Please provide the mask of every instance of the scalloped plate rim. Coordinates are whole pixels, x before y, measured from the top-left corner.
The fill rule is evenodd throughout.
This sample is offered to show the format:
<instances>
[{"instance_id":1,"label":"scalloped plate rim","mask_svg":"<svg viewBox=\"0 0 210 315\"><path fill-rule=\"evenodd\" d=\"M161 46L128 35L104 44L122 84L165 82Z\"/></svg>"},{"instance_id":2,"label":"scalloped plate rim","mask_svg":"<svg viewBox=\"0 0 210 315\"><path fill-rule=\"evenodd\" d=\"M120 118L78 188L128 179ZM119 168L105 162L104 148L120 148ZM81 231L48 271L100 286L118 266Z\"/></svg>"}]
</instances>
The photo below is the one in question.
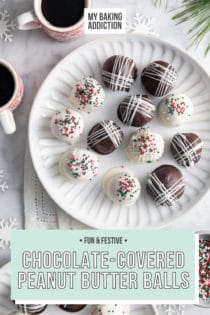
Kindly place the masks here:
<instances>
[{"instance_id":1,"label":"scalloped plate rim","mask_svg":"<svg viewBox=\"0 0 210 315\"><path fill-rule=\"evenodd\" d=\"M40 86L37 92L32 105L29 119L29 123L28 127L29 133L28 137L29 141L29 148L32 161L37 175L41 183L49 195L54 201L57 205L57 206L62 208L65 212L81 222L94 228L101 229L99 228L111 229L113 228L118 229L122 228L121 226L111 225L108 226L103 223L99 224L94 223L86 217L85 218L79 217L74 213L76 211L71 207L69 207L69 211L65 210L65 207L61 206L61 200L57 200L56 196L52 196L50 185L45 185L44 180L41 175L38 168L38 164L35 159L33 148L32 128L33 112L35 109L35 105L40 94L44 88L47 80L52 75L56 72L58 68L64 64L66 60L76 53L82 48L94 45L94 43L109 41L114 38L118 38L122 39L124 37L125 39L134 37L138 37L149 39L154 39L154 41L157 41L178 51L180 51L188 58L193 62L196 63L199 68L201 68L206 77L207 80L210 80L210 77L207 72L202 66L200 62L193 56L188 52L182 48L167 41L159 38L153 35L143 34L138 35L136 34L126 34L122 35L110 35L109 38L103 36L103 37L88 41L88 42L74 49L67 55L58 62L48 74ZM206 184L206 186L200 195L200 198L196 202L191 200L189 207L184 210L183 209L181 214L179 213L173 216L161 223L155 225L147 226L147 228L158 229L166 226L170 224L178 219L187 213L191 210L198 204L200 200L204 198L209 189ZM142 228L143 227L135 226L126 227L122 227L128 229ZM210 177L206 182L210 184ZM193 202L193 206L191 205Z\"/></svg>"}]
</instances>

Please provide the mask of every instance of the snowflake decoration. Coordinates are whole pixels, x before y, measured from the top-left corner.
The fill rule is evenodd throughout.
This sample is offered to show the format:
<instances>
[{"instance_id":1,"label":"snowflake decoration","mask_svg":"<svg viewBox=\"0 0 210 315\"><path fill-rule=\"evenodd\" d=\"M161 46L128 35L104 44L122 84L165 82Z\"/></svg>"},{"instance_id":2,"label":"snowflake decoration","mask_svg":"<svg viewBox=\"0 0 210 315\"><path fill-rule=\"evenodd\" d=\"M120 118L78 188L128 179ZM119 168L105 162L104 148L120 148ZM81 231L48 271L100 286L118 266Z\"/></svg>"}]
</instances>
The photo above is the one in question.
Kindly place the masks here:
<instances>
[{"instance_id":1,"label":"snowflake decoration","mask_svg":"<svg viewBox=\"0 0 210 315\"><path fill-rule=\"evenodd\" d=\"M6 181L4 181L4 171L2 170L0 170L0 191L4 192L8 189L8 185Z\"/></svg>"},{"instance_id":2,"label":"snowflake decoration","mask_svg":"<svg viewBox=\"0 0 210 315\"><path fill-rule=\"evenodd\" d=\"M136 13L136 14L133 18L134 21L132 22L128 22L127 25L127 31L128 33L141 34L148 34L156 36L159 36L159 34L154 30L155 18L149 16L147 17L139 14L141 13Z\"/></svg>"},{"instance_id":3,"label":"snowflake decoration","mask_svg":"<svg viewBox=\"0 0 210 315\"><path fill-rule=\"evenodd\" d=\"M155 313L158 315L184 315L185 307L187 306L183 305L154 305Z\"/></svg>"},{"instance_id":4,"label":"snowflake decoration","mask_svg":"<svg viewBox=\"0 0 210 315\"><path fill-rule=\"evenodd\" d=\"M3 10L5 11L0 11L0 38L6 42L12 42L13 37L12 30L15 30L16 28L16 24L14 20L10 20L10 16L7 11L8 10Z\"/></svg>"},{"instance_id":5,"label":"snowflake decoration","mask_svg":"<svg viewBox=\"0 0 210 315\"><path fill-rule=\"evenodd\" d=\"M5 249L6 247L10 247L10 234L13 229L16 229L17 225L17 220L14 218L11 218L7 219L0 219L0 248Z\"/></svg>"}]
</instances>

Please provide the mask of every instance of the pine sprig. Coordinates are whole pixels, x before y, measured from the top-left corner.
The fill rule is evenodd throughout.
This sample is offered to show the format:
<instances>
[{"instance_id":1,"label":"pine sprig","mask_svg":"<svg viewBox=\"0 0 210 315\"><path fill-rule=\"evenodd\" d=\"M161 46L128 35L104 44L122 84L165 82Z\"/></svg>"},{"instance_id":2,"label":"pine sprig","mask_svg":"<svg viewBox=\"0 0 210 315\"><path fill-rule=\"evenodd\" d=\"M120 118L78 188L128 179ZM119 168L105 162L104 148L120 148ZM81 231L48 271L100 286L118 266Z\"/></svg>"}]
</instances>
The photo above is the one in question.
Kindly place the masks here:
<instances>
[{"instance_id":1,"label":"pine sprig","mask_svg":"<svg viewBox=\"0 0 210 315\"><path fill-rule=\"evenodd\" d=\"M184 23L190 20L192 20L193 25L188 32L189 33L195 47L198 47L202 40L209 34L210 34L210 0L184 0L181 6L177 9L181 11L171 18L178 21L178 24ZM205 50L205 54L207 55L210 50L210 44L209 42Z\"/></svg>"},{"instance_id":2,"label":"pine sprig","mask_svg":"<svg viewBox=\"0 0 210 315\"><path fill-rule=\"evenodd\" d=\"M153 0L153 1L155 5L155 6L159 6L159 7L163 5L165 6L165 9L167 9L168 5L168 0Z\"/></svg>"},{"instance_id":3,"label":"pine sprig","mask_svg":"<svg viewBox=\"0 0 210 315\"><path fill-rule=\"evenodd\" d=\"M194 46L198 47L201 42L208 36L210 36L210 0L183 0L181 5L177 8L173 10L179 10L179 12L171 18L177 21L177 24L179 24L191 21L192 25L188 32ZM163 5L163 1L166 8L170 0L153 0L156 6ZM208 42L205 52L206 56L210 51L210 42Z\"/></svg>"}]
</instances>

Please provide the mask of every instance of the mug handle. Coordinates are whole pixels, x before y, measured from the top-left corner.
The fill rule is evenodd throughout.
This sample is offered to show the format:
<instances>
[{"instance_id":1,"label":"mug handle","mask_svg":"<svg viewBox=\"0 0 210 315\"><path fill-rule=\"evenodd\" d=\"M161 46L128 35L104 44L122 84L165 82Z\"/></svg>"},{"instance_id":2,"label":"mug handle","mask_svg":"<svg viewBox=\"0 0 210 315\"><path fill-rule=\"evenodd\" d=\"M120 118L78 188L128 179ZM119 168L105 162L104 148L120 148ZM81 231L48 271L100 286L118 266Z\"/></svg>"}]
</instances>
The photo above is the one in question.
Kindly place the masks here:
<instances>
[{"instance_id":1,"label":"mug handle","mask_svg":"<svg viewBox=\"0 0 210 315\"><path fill-rule=\"evenodd\" d=\"M20 15L16 18L17 26L18 29L21 30L25 30L40 29L42 27L41 24L37 18L34 12L32 11L28 11L30 12L26 12Z\"/></svg>"},{"instance_id":2,"label":"mug handle","mask_svg":"<svg viewBox=\"0 0 210 315\"><path fill-rule=\"evenodd\" d=\"M0 113L0 122L3 128L5 133L7 134L11 134L15 133L16 129L16 125L14 119L13 113L9 110L5 110L1 112Z\"/></svg>"}]
</instances>

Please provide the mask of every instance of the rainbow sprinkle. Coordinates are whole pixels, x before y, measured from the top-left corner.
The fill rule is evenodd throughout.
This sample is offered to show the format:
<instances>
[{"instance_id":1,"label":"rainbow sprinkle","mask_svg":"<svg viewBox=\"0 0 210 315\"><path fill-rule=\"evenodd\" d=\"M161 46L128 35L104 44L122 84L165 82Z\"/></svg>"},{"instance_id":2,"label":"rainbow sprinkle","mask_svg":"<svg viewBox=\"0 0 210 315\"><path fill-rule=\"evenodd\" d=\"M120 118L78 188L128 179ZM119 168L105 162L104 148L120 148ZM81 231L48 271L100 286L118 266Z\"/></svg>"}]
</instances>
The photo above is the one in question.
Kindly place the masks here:
<instances>
[{"instance_id":1,"label":"rainbow sprinkle","mask_svg":"<svg viewBox=\"0 0 210 315\"><path fill-rule=\"evenodd\" d=\"M135 179L131 176L127 174L124 174L119 177L117 192L117 196L120 203L121 202L128 199L133 199L134 195L139 192L139 187L137 187Z\"/></svg>"},{"instance_id":2,"label":"rainbow sprinkle","mask_svg":"<svg viewBox=\"0 0 210 315\"><path fill-rule=\"evenodd\" d=\"M93 159L88 155L84 153L81 158L79 158L73 155L71 157L68 161L67 159L67 166L70 170L73 177L76 179L80 177L82 177L88 174L89 173L93 174L92 175L91 179L97 175L97 173L98 167Z\"/></svg>"},{"instance_id":3,"label":"rainbow sprinkle","mask_svg":"<svg viewBox=\"0 0 210 315\"><path fill-rule=\"evenodd\" d=\"M210 241L208 240L200 240L199 243L199 298L206 301L210 301Z\"/></svg>"},{"instance_id":4,"label":"rainbow sprinkle","mask_svg":"<svg viewBox=\"0 0 210 315\"><path fill-rule=\"evenodd\" d=\"M93 79L91 78L86 78L88 79L84 79L84 82L79 81L76 85L76 90L74 96L78 99L80 104L78 108L79 109L85 109L87 105L97 108L98 107L103 104L102 103L100 97L100 95L102 91L102 86Z\"/></svg>"},{"instance_id":5,"label":"rainbow sprinkle","mask_svg":"<svg viewBox=\"0 0 210 315\"><path fill-rule=\"evenodd\" d=\"M73 138L76 130L79 129L81 129L79 125L80 124L80 120L75 117L72 113L72 112L67 109L66 108L64 119L63 119L56 117L54 121L54 124L58 126L58 129L61 135L62 135L69 138ZM58 114L56 116L60 114L58 112Z\"/></svg>"},{"instance_id":6,"label":"rainbow sprinkle","mask_svg":"<svg viewBox=\"0 0 210 315\"><path fill-rule=\"evenodd\" d=\"M175 114L175 113L179 115L180 116L184 114L189 106L186 103L184 99L184 96L178 97L176 98L173 93L170 98L171 99L167 98L165 100L165 104L167 107L168 111L168 115L171 116Z\"/></svg>"}]
</instances>

